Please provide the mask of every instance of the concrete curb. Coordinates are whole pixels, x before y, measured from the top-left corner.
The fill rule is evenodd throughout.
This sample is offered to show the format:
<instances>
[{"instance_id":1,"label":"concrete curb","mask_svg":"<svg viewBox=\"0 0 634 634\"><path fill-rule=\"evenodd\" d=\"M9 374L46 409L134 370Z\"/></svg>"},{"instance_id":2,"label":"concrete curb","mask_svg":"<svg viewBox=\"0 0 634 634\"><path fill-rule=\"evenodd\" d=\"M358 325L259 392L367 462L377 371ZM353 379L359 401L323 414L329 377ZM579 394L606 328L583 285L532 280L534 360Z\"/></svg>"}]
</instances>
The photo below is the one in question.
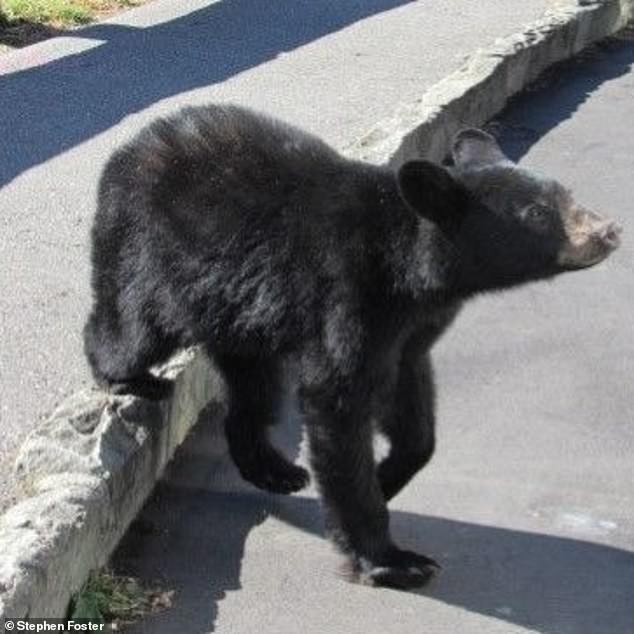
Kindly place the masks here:
<instances>
[{"instance_id":1,"label":"concrete curb","mask_svg":"<svg viewBox=\"0 0 634 634\"><path fill-rule=\"evenodd\" d=\"M130 397L111 397L97 391L82 392L68 399L23 445L16 464L17 474L26 498L0 517L0 617L57 617L65 615L70 598L83 585L90 571L105 563L152 490L175 451L196 423L226 406L224 387L204 355L188 350L166 366L164 373L175 380L175 393L169 402L157 404ZM508 100L552 64L573 55L586 46L622 28L634 15L634 0L581 0L548 13L543 19L517 35L497 41L493 48L476 52L463 67L430 89L418 103L402 108L346 151L351 156L372 162L400 162L414 156L426 156L436 160L443 158L454 131L465 125L481 125L500 111Z\"/></svg>"},{"instance_id":2,"label":"concrete curb","mask_svg":"<svg viewBox=\"0 0 634 634\"><path fill-rule=\"evenodd\" d=\"M378 164L389 162L398 165L411 158L423 156L439 162L444 158L454 134L463 127L479 127L500 112L508 100L538 77L545 69L576 54L589 45L625 27L634 17L634 0L578 0L549 10L541 19L515 35L497 40L492 47L476 51L461 68L436 84L417 103L404 105L391 117L381 122L365 136L347 148L346 154L365 161Z\"/></svg>"},{"instance_id":3,"label":"concrete curb","mask_svg":"<svg viewBox=\"0 0 634 634\"><path fill-rule=\"evenodd\" d=\"M63 617L72 596L86 580L91 570L104 565L131 522L137 514L175 451L193 426L215 408L222 407L224 389L205 356L189 350L171 361L161 373L175 380L175 392L170 402L155 403L132 397L112 397L96 390L89 390L73 395L40 427L29 436L20 451L16 464L18 479L27 498L8 510L0 520L0 617Z\"/></svg>"}]
</instances>

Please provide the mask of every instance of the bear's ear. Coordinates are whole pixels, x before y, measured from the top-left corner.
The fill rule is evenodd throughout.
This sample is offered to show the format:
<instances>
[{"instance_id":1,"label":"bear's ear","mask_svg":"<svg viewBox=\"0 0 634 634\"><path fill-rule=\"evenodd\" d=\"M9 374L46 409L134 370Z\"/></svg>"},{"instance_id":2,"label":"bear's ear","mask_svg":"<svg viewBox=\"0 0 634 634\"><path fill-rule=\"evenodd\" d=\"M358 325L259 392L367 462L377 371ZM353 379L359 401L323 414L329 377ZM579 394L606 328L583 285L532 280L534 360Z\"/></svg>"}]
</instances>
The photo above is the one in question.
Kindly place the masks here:
<instances>
[{"instance_id":1,"label":"bear's ear","mask_svg":"<svg viewBox=\"0 0 634 634\"><path fill-rule=\"evenodd\" d=\"M505 156L494 137L482 130L471 128L458 132L454 137L452 147L452 157L455 165L459 168L465 169L483 167L507 163L511 166L512 162Z\"/></svg>"},{"instance_id":2,"label":"bear's ear","mask_svg":"<svg viewBox=\"0 0 634 634\"><path fill-rule=\"evenodd\" d=\"M400 194L407 204L420 215L439 225L451 223L462 213L462 189L447 170L441 166L425 160L415 160L405 163L399 170L397 176Z\"/></svg>"}]
</instances>

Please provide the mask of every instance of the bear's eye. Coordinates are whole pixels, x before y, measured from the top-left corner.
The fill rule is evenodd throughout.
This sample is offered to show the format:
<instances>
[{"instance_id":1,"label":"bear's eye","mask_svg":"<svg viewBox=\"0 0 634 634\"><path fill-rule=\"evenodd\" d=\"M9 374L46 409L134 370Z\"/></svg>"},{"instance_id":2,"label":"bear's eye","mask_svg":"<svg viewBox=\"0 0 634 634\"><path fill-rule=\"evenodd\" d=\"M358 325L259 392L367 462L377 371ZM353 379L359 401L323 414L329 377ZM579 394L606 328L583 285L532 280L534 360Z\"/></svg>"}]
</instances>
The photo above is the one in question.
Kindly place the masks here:
<instances>
[{"instance_id":1,"label":"bear's eye","mask_svg":"<svg viewBox=\"0 0 634 634\"><path fill-rule=\"evenodd\" d=\"M525 208L522 215L524 219L533 225L542 226L546 224L551 214L550 208L544 205L538 203L534 203Z\"/></svg>"}]
</instances>

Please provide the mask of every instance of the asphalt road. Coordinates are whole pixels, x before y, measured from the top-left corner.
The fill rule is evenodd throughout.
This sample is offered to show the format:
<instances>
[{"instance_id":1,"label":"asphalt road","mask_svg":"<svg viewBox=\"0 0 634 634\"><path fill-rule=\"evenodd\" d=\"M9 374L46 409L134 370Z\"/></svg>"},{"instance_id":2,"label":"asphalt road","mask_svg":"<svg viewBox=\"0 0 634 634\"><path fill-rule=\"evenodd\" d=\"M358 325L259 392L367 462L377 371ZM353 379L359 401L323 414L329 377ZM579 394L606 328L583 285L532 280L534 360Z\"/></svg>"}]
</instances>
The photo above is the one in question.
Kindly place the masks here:
<instances>
[{"instance_id":1,"label":"asphalt road","mask_svg":"<svg viewBox=\"0 0 634 634\"><path fill-rule=\"evenodd\" d=\"M230 634L365 633L488 634L631 634L634 630L634 347L633 189L634 185L634 39L608 44L559 69L538 89L524 94L495 124L509 153L523 164L567 182L582 203L618 218L624 226L624 245L610 259L595 268L472 303L437 348L440 442L434 462L392 504L393 530L400 542L437 558L445 570L423 591L408 593L349 585L336 576L337 558L323 538L319 507L312 494L285 498L255 493L239 482L213 438L214 427L198 430L114 558L117 568L177 591L172 609L150 617L126 631L160 634L217 632ZM297 429L290 426L280 438L290 451L297 443Z\"/></svg>"},{"instance_id":2,"label":"asphalt road","mask_svg":"<svg viewBox=\"0 0 634 634\"><path fill-rule=\"evenodd\" d=\"M267 111L316 132L341 149L393 112L399 103L418 99L432 84L459 67L465 56L496 38L511 34L538 17L557 0L516 0L507 2L462 0L277 0L159 0L108 21L0 58L0 512L13 495L12 468L15 452L24 437L61 399L90 381L81 350L81 330L89 304L87 235L93 212L93 201L98 174L110 151L155 116L183 105L212 101L232 101Z\"/></svg>"}]
</instances>

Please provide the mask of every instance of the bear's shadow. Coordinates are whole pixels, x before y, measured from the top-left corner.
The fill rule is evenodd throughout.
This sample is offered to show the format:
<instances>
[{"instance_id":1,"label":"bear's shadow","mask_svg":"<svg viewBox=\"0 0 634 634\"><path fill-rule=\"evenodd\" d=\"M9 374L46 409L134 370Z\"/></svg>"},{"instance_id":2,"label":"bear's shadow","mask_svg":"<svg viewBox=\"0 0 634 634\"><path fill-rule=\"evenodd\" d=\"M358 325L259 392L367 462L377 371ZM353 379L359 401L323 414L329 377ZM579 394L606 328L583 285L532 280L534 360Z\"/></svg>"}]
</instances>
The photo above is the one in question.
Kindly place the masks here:
<instances>
[{"instance_id":1,"label":"bear's shadow","mask_svg":"<svg viewBox=\"0 0 634 634\"><path fill-rule=\"evenodd\" d=\"M126 628L126 632L162 634L180 631L198 634L214 631L219 604L229 592L241 589L241 571L247 537L270 516L300 531L323 536L323 517L316 498L263 494L242 481L227 455L221 422L226 408L217 403L201 413L200 421L179 451L165 477L120 546L111 563L116 571L149 580L162 580L166 587L177 591L173 607ZM418 591L419 595L546 634L631 634L634 616L634 553L622 549L575 539L478 524L393 510L391 520L394 535L401 544L438 558L444 570L429 586ZM301 430L295 419L293 402L289 399L281 413L282 424L275 428L274 443L293 458L301 451ZM324 558L331 548L323 539Z\"/></svg>"},{"instance_id":2,"label":"bear's shadow","mask_svg":"<svg viewBox=\"0 0 634 634\"><path fill-rule=\"evenodd\" d=\"M444 571L429 586L418 591L425 597L546 634L630 634L634 615L634 554L620 549L580 540L494 527L393 510L392 521L395 535L407 535L408 546L439 556ZM162 486L146 508L139 525L131 531L114 559L115 569L147 579L162 579L166 586L177 591L172 609L133 625L128 632L166 632L185 631L197 634L214 630L218 606L228 592L241 589L241 566L246 540L251 530L271 516L304 531L322 534L322 519L318 503L310 498L189 491ZM157 519L161 529L155 533L139 536L145 524Z\"/></svg>"}]
</instances>

